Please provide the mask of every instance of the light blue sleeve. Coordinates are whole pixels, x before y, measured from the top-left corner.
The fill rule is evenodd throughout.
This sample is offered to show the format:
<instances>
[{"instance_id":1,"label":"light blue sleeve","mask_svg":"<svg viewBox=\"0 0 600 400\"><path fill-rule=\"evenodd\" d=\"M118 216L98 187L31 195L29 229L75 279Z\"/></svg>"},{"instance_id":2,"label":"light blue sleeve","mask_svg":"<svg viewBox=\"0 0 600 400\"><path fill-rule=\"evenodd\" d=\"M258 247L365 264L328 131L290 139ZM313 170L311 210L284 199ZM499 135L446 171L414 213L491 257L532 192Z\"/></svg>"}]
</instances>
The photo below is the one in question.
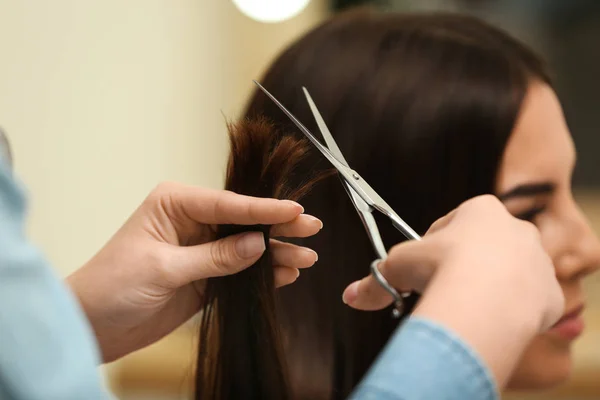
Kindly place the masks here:
<instances>
[{"instance_id":1,"label":"light blue sleeve","mask_svg":"<svg viewBox=\"0 0 600 400\"><path fill-rule=\"evenodd\" d=\"M490 373L476 354L458 337L442 326L425 319L410 317L394 334L364 379L350 398L354 400L495 400L499 399L495 383Z\"/></svg>"},{"instance_id":2,"label":"light blue sleeve","mask_svg":"<svg viewBox=\"0 0 600 400\"><path fill-rule=\"evenodd\" d=\"M103 387L98 368L100 364L99 354L92 331L75 298L54 273L40 252L29 243L25 235L25 201L23 193L12 178L5 165L0 159L0 400L95 400L111 398Z\"/></svg>"}]
</instances>

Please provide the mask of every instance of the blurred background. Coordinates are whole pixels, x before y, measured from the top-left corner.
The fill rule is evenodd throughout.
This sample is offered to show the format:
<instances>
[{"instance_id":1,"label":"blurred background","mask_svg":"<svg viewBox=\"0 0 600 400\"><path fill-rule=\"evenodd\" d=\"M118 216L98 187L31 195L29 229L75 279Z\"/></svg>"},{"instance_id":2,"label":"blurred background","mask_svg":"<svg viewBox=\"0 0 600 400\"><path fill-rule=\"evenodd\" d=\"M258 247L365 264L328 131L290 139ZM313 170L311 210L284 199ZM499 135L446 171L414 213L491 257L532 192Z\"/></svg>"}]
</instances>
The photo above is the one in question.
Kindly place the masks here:
<instances>
[{"instance_id":1,"label":"blurred background","mask_svg":"<svg viewBox=\"0 0 600 400\"><path fill-rule=\"evenodd\" d=\"M558 90L579 151L579 164L574 181L577 197L596 228L600 232L600 134L600 116L597 95L600 91L600 0L581 0L281 0L271 3L271 14L253 13L252 4L259 7L270 2L258 0L103 0L1 0L0 11L0 124L10 139L17 173L30 193L29 233L64 277L81 265L99 249L159 181L171 180L217 188L221 188L227 151L225 119L236 118L252 88L251 79L260 78L263 70L283 47L334 13L349 7L367 4L391 10L454 10L478 15L512 32L544 54L556 73ZM121 399L171 400L188 398L195 354L195 327L194 320L160 342L103 368L107 382ZM512 393L507 399L600 399L600 278L589 279L588 331L576 346L576 371L570 383L555 391L535 397ZM288 19L275 21L277 6L283 14L289 5Z\"/></svg>"}]
</instances>

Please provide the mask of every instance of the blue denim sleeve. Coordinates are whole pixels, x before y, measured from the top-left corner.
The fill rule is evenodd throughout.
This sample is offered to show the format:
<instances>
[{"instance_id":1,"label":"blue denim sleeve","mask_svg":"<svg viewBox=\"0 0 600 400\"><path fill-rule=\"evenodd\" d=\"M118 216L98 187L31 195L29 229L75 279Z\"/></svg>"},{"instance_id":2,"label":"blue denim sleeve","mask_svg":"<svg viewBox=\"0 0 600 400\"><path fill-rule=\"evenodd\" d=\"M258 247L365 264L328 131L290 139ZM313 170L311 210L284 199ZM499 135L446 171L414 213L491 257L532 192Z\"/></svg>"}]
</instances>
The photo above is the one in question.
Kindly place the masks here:
<instances>
[{"instance_id":1,"label":"blue denim sleeve","mask_svg":"<svg viewBox=\"0 0 600 400\"><path fill-rule=\"evenodd\" d=\"M0 400L79 400L83 399L94 400L111 398L103 388L102 381L97 369L100 363L99 354L92 331L84 314L75 298L54 273L40 252L28 242L25 233L25 199L23 193L12 178L6 166L0 161Z\"/></svg>"},{"instance_id":2,"label":"blue denim sleeve","mask_svg":"<svg viewBox=\"0 0 600 400\"><path fill-rule=\"evenodd\" d=\"M354 400L479 400L497 400L499 397L496 386L491 374L473 350L458 337L444 327L426 319L410 317L395 333L359 386L350 398Z\"/></svg>"}]
</instances>

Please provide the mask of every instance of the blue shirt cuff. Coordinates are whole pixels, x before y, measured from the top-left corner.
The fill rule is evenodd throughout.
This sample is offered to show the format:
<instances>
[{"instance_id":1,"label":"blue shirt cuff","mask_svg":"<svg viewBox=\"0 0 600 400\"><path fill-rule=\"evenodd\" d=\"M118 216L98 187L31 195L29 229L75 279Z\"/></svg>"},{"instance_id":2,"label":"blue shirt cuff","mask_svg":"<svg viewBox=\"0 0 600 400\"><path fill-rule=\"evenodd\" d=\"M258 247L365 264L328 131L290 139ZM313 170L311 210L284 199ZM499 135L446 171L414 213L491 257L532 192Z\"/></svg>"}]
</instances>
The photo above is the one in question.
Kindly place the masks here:
<instances>
[{"instance_id":1,"label":"blue shirt cuff","mask_svg":"<svg viewBox=\"0 0 600 400\"><path fill-rule=\"evenodd\" d=\"M405 322L394 334L362 382L350 398L354 400L380 399L425 400L433 399L438 400L497 400L499 397L495 382L490 372L475 351L450 330L432 321L417 317L409 317Z\"/></svg>"}]
</instances>

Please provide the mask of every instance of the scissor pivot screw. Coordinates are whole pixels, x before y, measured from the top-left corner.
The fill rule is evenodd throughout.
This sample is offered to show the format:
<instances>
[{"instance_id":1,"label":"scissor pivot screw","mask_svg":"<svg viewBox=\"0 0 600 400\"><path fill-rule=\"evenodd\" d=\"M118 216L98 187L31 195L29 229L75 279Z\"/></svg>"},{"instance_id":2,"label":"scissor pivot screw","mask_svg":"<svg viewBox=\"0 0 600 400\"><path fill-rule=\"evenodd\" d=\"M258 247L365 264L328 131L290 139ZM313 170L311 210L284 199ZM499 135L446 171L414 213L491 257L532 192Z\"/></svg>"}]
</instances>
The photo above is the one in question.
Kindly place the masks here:
<instances>
[{"instance_id":1,"label":"scissor pivot screw","mask_svg":"<svg viewBox=\"0 0 600 400\"><path fill-rule=\"evenodd\" d=\"M355 180L360 180L360 176L356 173L353 173L352 176Z\"/></svg>"}]
</instances>

